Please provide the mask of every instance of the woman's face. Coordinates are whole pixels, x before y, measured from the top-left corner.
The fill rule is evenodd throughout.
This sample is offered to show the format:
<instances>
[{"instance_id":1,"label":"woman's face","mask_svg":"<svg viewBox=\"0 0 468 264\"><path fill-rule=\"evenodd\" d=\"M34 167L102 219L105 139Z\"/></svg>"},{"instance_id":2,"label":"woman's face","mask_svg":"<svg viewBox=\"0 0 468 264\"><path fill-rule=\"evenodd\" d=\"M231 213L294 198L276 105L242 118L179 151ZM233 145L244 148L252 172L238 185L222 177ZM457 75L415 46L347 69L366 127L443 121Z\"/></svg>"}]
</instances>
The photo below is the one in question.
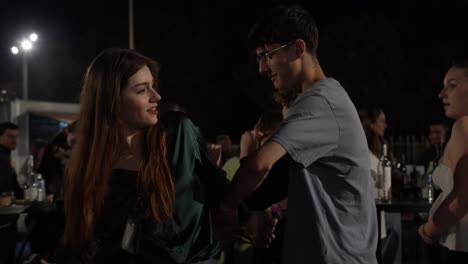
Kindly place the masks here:
<instances>
[{"instance_id":1,"label":"woman's face","mask_svg":"<svg viewBox=\"0 0 468 264\"><path fill-rule=\"evenodd\" d=\"M158 113L157 104L162 98L154 88L153 81L153 77L150 70L146 65L129 78L127 86L123 89L121 98L121 110L122 108L121 118L125 125L132 130L140 130L157 124L158 120Z\"/></svg>"},{"instance_id":2,"label":"woman's face","mask_svg":"<svg viewBox=\"0 0 468 264\"><path fill-rule=\"evenodd\" d=\"M446 117L456 120L463 116L468 115L468 82L467 69L455 67L451 67L446 74L444 80L444 84L443 88L439 94L439 98L441 98L444 106Z\"/></svg>"},{"instance_id":3,"label":"woman's face","mask_svg":"<svg viewBox=\"0 0 468 264\"><path fill-rule=\"evenodd\" d=\"M371 123L371 126L370 126L373 132L377 135L381 137L383 137L385 133L385 130L387 126L385 114L382 112L381 112L375 122Z\"/></svg>"}]
</instances>

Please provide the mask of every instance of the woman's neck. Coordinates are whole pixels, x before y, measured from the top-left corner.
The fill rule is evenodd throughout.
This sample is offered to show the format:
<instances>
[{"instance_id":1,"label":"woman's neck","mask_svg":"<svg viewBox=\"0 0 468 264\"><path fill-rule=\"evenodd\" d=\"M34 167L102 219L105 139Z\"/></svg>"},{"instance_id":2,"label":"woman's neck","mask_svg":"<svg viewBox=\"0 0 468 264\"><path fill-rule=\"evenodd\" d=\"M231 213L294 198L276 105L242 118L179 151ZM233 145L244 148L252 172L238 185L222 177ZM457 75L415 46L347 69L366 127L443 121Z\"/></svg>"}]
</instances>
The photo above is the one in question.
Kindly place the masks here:
<instances>
[{"instance_id":1,"label":"woman's neck","mask_svg":"<svg viewBox=\"0 0 468 264\"><path fill-rule=\"evenodd\" d=\"M138 170L140 161L143 159L143 144L142 146L144 134L142 131L128 131L124 133L126 145L122 148L121 154L116 164L115 168L118 168L130 170Z\"/></svg>"}]
</instances>

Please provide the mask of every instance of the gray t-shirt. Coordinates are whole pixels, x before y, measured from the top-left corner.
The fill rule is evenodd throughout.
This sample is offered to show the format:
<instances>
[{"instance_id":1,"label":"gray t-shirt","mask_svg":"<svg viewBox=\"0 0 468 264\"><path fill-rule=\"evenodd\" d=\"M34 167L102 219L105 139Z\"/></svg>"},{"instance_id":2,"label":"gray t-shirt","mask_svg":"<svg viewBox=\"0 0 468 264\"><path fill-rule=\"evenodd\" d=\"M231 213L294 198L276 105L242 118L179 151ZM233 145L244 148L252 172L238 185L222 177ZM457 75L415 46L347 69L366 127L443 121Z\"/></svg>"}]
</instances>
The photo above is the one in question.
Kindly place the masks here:
<instances>
[{"instance_id":1,"label":"gray t-shirt","mask_svg":"<svg viewBox=\"0 0 468 264\"><path fill-rule=\"evenodd\" d=\"M284 148L293 159L290 171L290 182L288 194L288 218L285 237L284 262L289 264L306 263L376 263L377 227L377 219L374 199L371 190L371 181L367 142L355 107L343 87L334 79L328 78L320 81L297 98L290 107L288 115L272 138Z\"/></svg>"}]
</instances>

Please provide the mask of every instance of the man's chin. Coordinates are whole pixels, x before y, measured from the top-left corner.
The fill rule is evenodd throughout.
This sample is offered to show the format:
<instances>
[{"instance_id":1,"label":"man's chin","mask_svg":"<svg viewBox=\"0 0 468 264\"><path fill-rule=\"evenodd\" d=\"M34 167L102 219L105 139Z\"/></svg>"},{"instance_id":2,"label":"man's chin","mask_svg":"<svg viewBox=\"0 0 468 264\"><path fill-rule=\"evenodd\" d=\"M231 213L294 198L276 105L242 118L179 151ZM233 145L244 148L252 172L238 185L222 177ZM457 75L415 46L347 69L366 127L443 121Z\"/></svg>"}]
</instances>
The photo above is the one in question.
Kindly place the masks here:
<instances>
[{"instance_id":1,"label":"man's chin","mask_svg":"<svg viewBox=\"0 0 468 264\"><path fill-rule=\"evenodd\" d=\"M273 85L275 92L280 92L278 91L282 90L282 87L275 82L273 82Z\"/></svg>"}]
</instances>

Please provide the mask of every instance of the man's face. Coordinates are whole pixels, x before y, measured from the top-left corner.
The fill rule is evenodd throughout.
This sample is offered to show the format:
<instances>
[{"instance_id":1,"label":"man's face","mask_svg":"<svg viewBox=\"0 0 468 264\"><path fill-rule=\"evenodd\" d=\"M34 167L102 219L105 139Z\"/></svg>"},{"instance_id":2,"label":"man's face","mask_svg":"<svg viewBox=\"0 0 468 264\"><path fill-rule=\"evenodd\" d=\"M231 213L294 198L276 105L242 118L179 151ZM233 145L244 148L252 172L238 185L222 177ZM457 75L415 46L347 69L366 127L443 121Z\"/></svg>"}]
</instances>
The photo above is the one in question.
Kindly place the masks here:
<instances>
[{"instance_id":1,"label":"man's face","mask_svg":"<svg viewBox=\"0 0 468 264\"><path fill-rule=\"evenodd\" d=\"M76 139L76 133L68 132L67 135L67 140L66 138L67 144L70 148L71 148L75 145L77 137Z\"/></svg>"},{"instance_id":2,"label":"man's face","mask_svg":"<svg viewBox=\"0 0 468 264\"><path fill-rule=\"evenodd\" d=\"M17 144L19 135L19 130L11 129L6 129L2 136L1 134L0 137L0 145L1 145L11 150L17 149L16 148Z\"/></svg>"},{"instance_id":3,"label":"man's face","mask_svg":"<svg viewBox=\"0 0 468 264\"><path fill-rule=\"evenodd\" d=\"M258 47L256 53L258 58L264 58L258 60L259 66L259 73L266 75L270 78L276 91L291 89L298 85L301 68L300 60L296 59L295 52L294 43L285 45L279 44L270 44ZM263 56L267 53L267 57Z\"/></svg>"},{"instance_id":4,"label":"man's face","mask_svg":"<svg viewBox=\"0 0 468 264\"><path fill-rule=\"evenodd\" d=\"M429 129L429 140L431 145L442 143L444 142L445 136L446 131L444 126L440 124L433 124L435 125L431 125Z\"/></svg>"}]
</instances>

